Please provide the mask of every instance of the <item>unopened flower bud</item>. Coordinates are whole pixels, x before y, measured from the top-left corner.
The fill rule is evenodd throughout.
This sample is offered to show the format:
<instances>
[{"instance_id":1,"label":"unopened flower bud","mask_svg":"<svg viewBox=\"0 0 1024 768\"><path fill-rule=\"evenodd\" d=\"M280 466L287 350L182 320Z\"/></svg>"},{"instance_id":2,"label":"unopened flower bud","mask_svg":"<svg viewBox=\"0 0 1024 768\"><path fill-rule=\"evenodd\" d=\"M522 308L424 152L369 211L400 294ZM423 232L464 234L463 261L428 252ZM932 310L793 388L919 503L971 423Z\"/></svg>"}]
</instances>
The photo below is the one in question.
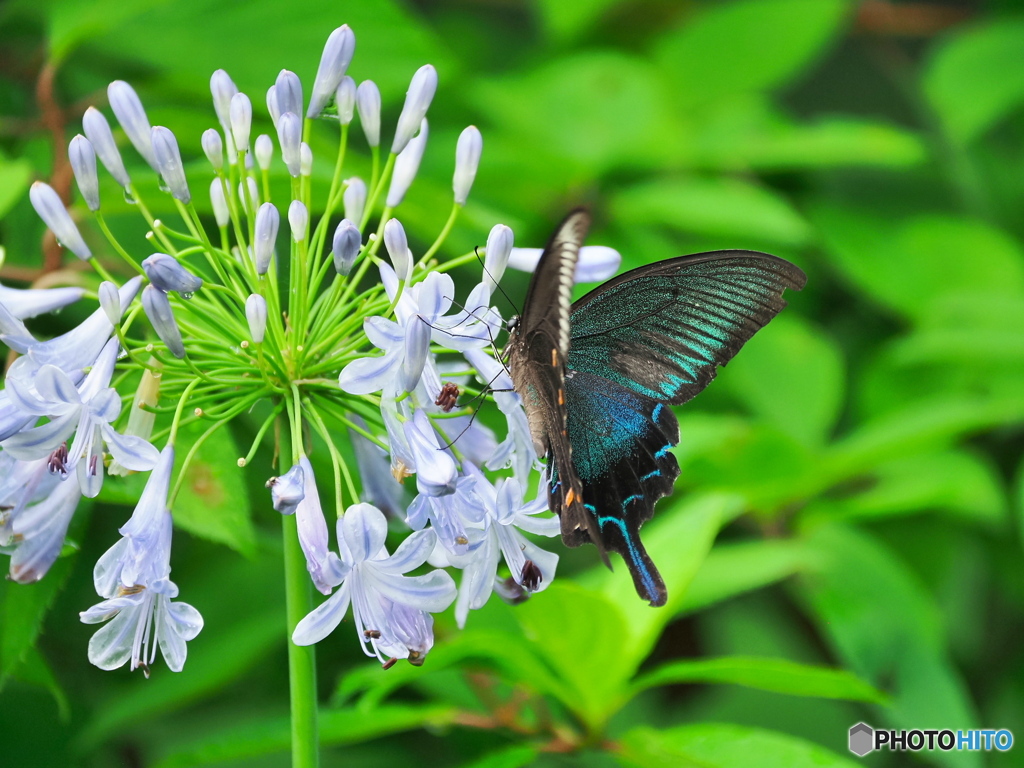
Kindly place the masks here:
<instances>
[{"instance_id":1,"label":"unopened flower bud","mask_svg":"<svg viewBox=\"0 0 1024 768\"><path fill-rule=\"evenodd\" d=\"M413 76L398 123L391 151L396 154L402 151L418 130L436 91L438 80L436 69L428 64L420 68Z\"/></svg>"},{"instance_id":2,"label":"unopened flower bud","mask_svg":"<svg viewBox=\"0 0 1024 768\"><path fill-rule=\"evenodd\" d=\"M222 127L227 133L230 125L230 107L233 96L238 93L238 89L224 69L218 69L211 75L210 86L215 112Z\"/></svg>"},{"instance_id":3,"label":"unopened flower bud","mask_svg":"<svg viewBox=\"0 0 1024 768\"><path fill-rule=\"evenodd\" d=\"M335 92L335 103L339 122L343 125L347 125L351 123L354 114L356 98L356 91L357 87L354 79L348 76L343 76L340 81Z\"/></svg>"},{"instance_id":4,"label":"unopened flower bud","mask_svg":"<svg viewBox=\"0 0 1024 768\"><path fill-rule=\"evenodd\" d=\"M185 351L181 335L174 316L167 294L152 285L147 285L142 292L142 304L145 313L161 341L165 344L169 352L177 358L181 359L185 357Z\"/></svg>"},{"instance_id":5,"label":"unopened flower bud","mask_svg":"<svg viewBox=\"0 0 1024 768\"><path fill-rule=\"evenodd\" d=\"M111 83L108 87L108 97L111 108L132 144L140 154L153 169L160 173L160 167L153 147L150 123L138 95L128 83L119 80Z\"/></svg>"},{"instance_id":6,"label":"unopened flower bud","mask_svg":"<svg viewBox=\"0 0 1024 768\"><path fill-rule=\"evenodd\" d=\"M419 132L413 139L409 141L396 159L386 202L387 207L395 207L401 203L407 191L418 171L428 137L428 125L427 120L423 118Z\"/></svg>"},{"instance_id":7,"label":"unopened flower bud","mask_svg":"<svg viewBox=\"0 0 1024 768\"><path fill-rule=\"evenodd\" d=\"M224 161L224 149L222 140L219 132L215 129L210 128L204 131L201 140L203 150L207 158L215 170L219 171L223 169Z\"/></svg>"},{"instance_id":8,"label":"unopened flower bud","mask_svg":"<svg viewBox=\"0 0 1024 768\"><path fill-rule=\"evenodd\" d=\"M480 131L474 126L469 126L461 133L457 143L455 170L453 181L454 201L459 205L465 205L477 172L482 152L482 137Z\"/></svg>"},{"instance_id":9,"label":"unopened flower bud","mask_svg":"<svg viewBox=\"0 0 1024 768\"><path fill-rule=\"evenodd\" d=\"M273 154L273 145L271 137L265 134L260 134L255 141L254 152L256 159L261 171L267 171L269 169Z\"/></svg>"},{"instance_id":10,"label":"unopened flower bud","mask_svg":"<svg viewBox=\"0 0 1024 768\"><path fill-rule=\"evenodd\" d=\"M186 204L190 202L191 198L186 179L176 139L170 130L162 126L157 126L152 129L152 145L156 156L159 172L174 198Z\"/></svg>"},{"instance_id":11,"label":"unopened flower bud","mask_svg":"<svg viewBox=\"0 0 1024 768\"><path fill-rule=\"evenodd\" d=\"M408 280L412 271L412 256L408 246L406 233L401 223L396 219L389 219L385 225L384 232L384 242L399 280Z\"/></svg>"},{"instance_id":12,"label":"unopened flower bud","mask_svg":"<svg viewBox=\"0 0 1024 768\"><path fill-rule=\"evenodd\" d=\"M288 70L281 70L275 82L275 92L279 110L282 115L289 111L298 117L303 114L303 103L301 82L296 74Z\"/></svg>"},{"instance_id":13,"label":"unopened flower bud","mask_svg":"<svg viewBox=\"0 0 1024 768\"><path fill-rule=\"evenodd\" d=\"M281 113L276 94L276 85L272 85L267 91L266 100L267 107L273 123L276 129L278 127L278 123Z\"/></svg>"},{"instance_id":14,"label":"unopened flower bud","mask_svg":"<svg viewBox=\"0 0 1024 768\"><path fill-rule=\"evenodd\" d=\"M266 274L269 268L278 232L280 221L280 216L276 207L271 203L264 203L257 212L254 228L255 235L254 250L254 259L257 273L261 275Z\"/></svg>"},{"instance_id":15,"label":"unopened flower bud","mask_svg":"<svg viewBox=\"0 0 1024 768\"><path fill-rule=\"evenodd\" d=\"M359 177L351 177L344 182L346 186L343 198L345 217L358 226L362 220L367 200L367 186Z\"/></svg>"},{"instance_id":16,"label":"unopened flower bud","mask_svg":"<svg viewBox=\"0 0 1024 768\"><path fill-rule=\"evenodd\" d=\"M256 181L248 176L245 180L240 182L238 186L238 196L242 203L244 212L248 215L252 215L259 205L259 190Z\"/></svg>"},{"instance_id":17,"label":"unopened flower bud","mask_svg":"<svg viewBox=\"0 0 1024 768\"><path fill-rule=\"evenodd\" d=\"M118 326L122 315L120 297L117 287L112 283L108 281L103 281L100 285L98 291L98 296L101 307L113 326Z\"/></svg>"},{"instance_id":18,"label":"unopened flower bud","mask_svg":"<svg viewBox=\"0 0 1024 768\"><path fill-rule=\"evenodd\" d=\"M359 84L356 96L356 106L367 141L370 147L377 147L380 143L380 127L381 99L380 92L376 84L369 79Z\"/></svg>"},{"instance_id":19,"label":"unopened flower bud","mask_svg":"<svg viewBox=\"0 0 1024 768\"><path fill-rule=\"evenodd\" d=\"M263 296L256 294L252 294L247 298L245 308L246 316L252 340L256 343L262 343L264 339L268 314L267 303Z\"/></svg>"},{"instance_id":20,"label":"unopened flower bud","mask_svg":"<svg viewBox=\"0 0 1024 768\"><path fill-rule=\"evenodd\" d=\"M298 505L304 498L304 474L303 469L300 465L296 464L284 475L267 480L266 486L271 489L273 509L283 514L294 514Z\"/></svg>"},{"instance_id":21,"label":"unopened flower bud","mask_svg":"<svg viewBox=\"0 0 1024 768\"><path fill-rule=\"evenodd\" d=\"M224 189L222 179L218 177L212 180L210 188L210 197L214 215L218 227L226 227L230 221L230 211L224 193Z\"/></svg>"},{"instance_id":22,"label":"unopened flower bud","mask_svg":"<svg viewBox=\"0 0 1024 768\"><path fill-rule=\"evenodd\" d=\"M172 256L162 253L155 253L141 262L142 266L151 283L163 292L177 292L183 298L187 299L203 285L203 280L187 270Z\"/></svg>"},{"instance_id":23,"label":"unopened flower bud","mask_svg":"<svg viewBox=\"0 0 1024 768\"><path fill-rule=\"evenodd\" d=\"M299 151L300 165L300 175L304 177L310 177L312 172L313 158L312 150L306 142L301 142Z\"/></svg>"},{"instance_id":24,"label":"unopened flower bud","mask_svg":"<svg viewBox=\"0 0 1024 768\"><path fill-rule=\"evenodd\" d=\"M281 147L282 158L287 166L289 173L293 178L297 178L301 171L301 152L300 148L301 138L301 119L294 112L286 112L281 114L277 124L279 143Z\"/></svg>"},{"instance_id":25,"label":"unopened flower bud","mask_svg":"<svg viewBox=\"0 0 1024 768\"><path fill-rule=\"evenodd\" d=\"M130 178L125 168L111 131L109 124L103 114L93 107L89 107L83 116L83 129L103 165L122 187L130 186Z\"/></svg>"},{"instance_id":26,"label":"unopened flower bud","mask_svg":"<svg viewBox=\"0 0 1024 768\"><path fill-rule=\"evenodd\" d=\"M513 246L514 238L513 232L507 225L497 224L490 231L486 245L484 265L484 279L492 290L501 279L508 263Z\"/></svg>"},{"instance_id":27,"label":"unopened flower bud","mask_svg":"<svg viewBox=\"0 0 1024 768\"><path fill-rule=\"evenodd\" d=\"M93 256L56 191L51 187L43 182L37 181L31 186L29 195L31 203L39 216L53 233L59 243L70 250L81 259L87 260Z\"/></svg>"},{"instance_id":28,"label":"unopened flower bud","mask_svg":"<svg viewBox=\"0 0 1024 768\"><path fill-rule=\"evenodd\" d=\"M309 217L307 208L300 200L293 200L289 206L288 217L292 237L295 242L300 242L305 239L307 232Z\"/></svg>"},{"instance_id":29,"label":"unopened flower bud","mask_svg":"<svg viewBox=\"0 0 1024 768\"><path fill-rule=\"evenodd\" d=\"M308 110L306 114L307 119L318 117L337 88L351 61L355 50L355 35L347 25L343 25L332 32L325 45L314 81Z\"/></svg>"},{"instance_id":30,"label":"unopened flower bud","mask_svg":"<svg viewBox=\"0 0 1024 768\"><path fill-rule=\"evenodd\" d=\"M235 146L238 151L248 151L252 117L252 105L248 96L243 93L237 93L231 98L230 109L230 121L231 131Z\"/></svg>"},{"instance_id":31,"label":"unopened flower bud","mask_svg":"<svg viewBox=\"0 0 1024 768\"><path fill-rule=\"evenodd\" d=\"M348 276L361 249L361 235L359 230L349 219L343 219L336 229L333 240L333 259L336 270L340 275Z\"/></svg>"},{"instance_id":32,"label":"unopened flower bud","mask_svg":"<svg viewBox=\"0 0 1024 768\"><path fill-rule=\"evenodd\" d=\"M100 208L99 189L99 184L96 161L96 156L93 146L85 136L79 134L74 137L69 145L68 155L80 192L90 210L96 211Z\"/></svg>"}]
</instances>

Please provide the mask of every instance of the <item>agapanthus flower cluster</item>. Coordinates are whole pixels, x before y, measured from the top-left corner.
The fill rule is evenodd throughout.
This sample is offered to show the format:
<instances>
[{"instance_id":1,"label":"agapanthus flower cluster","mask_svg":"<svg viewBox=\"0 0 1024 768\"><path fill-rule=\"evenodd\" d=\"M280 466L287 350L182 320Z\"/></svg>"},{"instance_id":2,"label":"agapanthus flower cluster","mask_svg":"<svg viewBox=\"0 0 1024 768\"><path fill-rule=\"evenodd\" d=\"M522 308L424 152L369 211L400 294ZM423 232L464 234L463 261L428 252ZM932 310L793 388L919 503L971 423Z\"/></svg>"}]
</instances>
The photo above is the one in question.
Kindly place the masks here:
<instances>
[{"instance_id":1,"label":"agapanthus flower cluster","mask_svg":"<svg viewBox=\"0 0 1024 768\"><path fill-rule=\"evenodd\" d=\"M89 659L101 669L151 667L159 648L169 668L179 671L204 621L171 580L172 509L195 447L234 420L265 412L247 455L230 459L242 473L260 449L274 454L281 472L267 482L273 508L289 518L314 588L328 598L294 627L293 642L306 645L324 639L349 614L365 652L388 665L401 658L419 664L433 644L433 615L453 605L459 626L494 593L518 601L551 584L559 558L525 535L555 536L559 524L548 512L540 464L523 410L495 346L506 324L491 299L507 265L532 270L540 249L513 249L513 231L497 223L486 238L480 282L463 293L448 274L456 266L478 263L479 250L442 259L446 239L470 195L484 146L480 131L470 125L454 147L431 147L427 116L439 78L430 64L414 72L388 151L382 153L381 95L373 81L350 77L356 36L344 25L330 35L308 97L297 74L283 69L264 95L242 93L224 69L210 77L214 115L201 140L212 182L190 180L173 130L151 124L137 92L125 81L110 83L107 93L117 132L101 107L89 107L67 150L84 207L68 210L52 187L37 181L29 192L33 206L62 245L95 268L97 277L81 287L34 290L0 289L0 340L20 355L8 370L0 402L0 550L10 555L10 577L19 583L41 579L60 554L78 501L99 494L106 475L151 472L134 511L94 571L98 603L80 614L85 623L103 623L89 644ZM454 156L451 215L436 230L410 238L397 215L428 148ZM98 167L103 166L150 229L144 243L119 243L105 223ZM99 304L85 321L58 338L38 340L22 321L79 300ZM584 249L579 279L604 279L618 267L618 255L609 249ZM176 221L156 219L134 180L155 173ZM497 436L475 412L489 389L506 425ZM311 178L320 161L335 166L326 199L313 200ZM308 141L314 131L337 134L337 154L316 159ZM365 142L355 176L348 169L356 121ZM199 440L183 447L178 428L195 421L205 428ZM210 220L200 215L195 198L208 196ZM78 216L93 218L95 227L79 231ZM328 499L337 525L328 525L323 501ZM333 469L329 477L316 477L314 463ZM388 532L405 539L389 551Z\"/></svg>"}]
</instances>

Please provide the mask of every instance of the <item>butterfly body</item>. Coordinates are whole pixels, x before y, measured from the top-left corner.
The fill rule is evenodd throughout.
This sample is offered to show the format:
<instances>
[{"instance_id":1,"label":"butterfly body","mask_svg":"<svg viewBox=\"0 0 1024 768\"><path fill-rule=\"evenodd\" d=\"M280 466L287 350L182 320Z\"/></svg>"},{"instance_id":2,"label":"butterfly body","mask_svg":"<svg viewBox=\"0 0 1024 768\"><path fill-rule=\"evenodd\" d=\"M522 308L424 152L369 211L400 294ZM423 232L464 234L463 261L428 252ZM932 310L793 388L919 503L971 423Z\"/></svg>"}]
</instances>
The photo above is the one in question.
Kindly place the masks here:
<instances>
[{"instance_id":1,"label":"butterfly body","mask_svg":"<svg viewBox=\"0 0 1024 768\"><path fill-rule=\"evenodd\" d=\"M507 354L514 387L523 399L536 449L549 462L549 507L560 516L563 542L572 547L592 541L608 564L606 549L620 553L628 566L638 593L655 606L667 600L665 585L639 539L639 527L652 516L656 500L671 493L679 468L671 449L679 440L678 421L668 405L683 403L700 392L749 338L784 306L782 290L802 288L806 277L797 267L777 257L750 251L722 251L680 257L641 267L614 278L572 304L573 273L590 216L582 209L569 214L552 236L534 273L521 316L511 327Z\"/></svg>"}]
</instances>

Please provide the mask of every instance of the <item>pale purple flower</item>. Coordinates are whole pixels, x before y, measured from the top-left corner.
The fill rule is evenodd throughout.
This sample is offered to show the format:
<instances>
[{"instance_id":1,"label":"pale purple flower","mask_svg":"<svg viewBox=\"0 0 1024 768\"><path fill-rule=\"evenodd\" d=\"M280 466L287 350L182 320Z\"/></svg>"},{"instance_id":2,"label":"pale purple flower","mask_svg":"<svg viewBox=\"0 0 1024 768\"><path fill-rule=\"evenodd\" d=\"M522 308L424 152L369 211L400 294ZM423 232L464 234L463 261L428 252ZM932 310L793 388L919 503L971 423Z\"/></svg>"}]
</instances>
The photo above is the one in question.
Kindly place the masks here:
<instances>
[{"instance_id":1,"label":"pale purple flower","mask_svg":"<svg viewBox=\"0 0 1024 768\"><path fill-rule=\"evenodd\" d=\"M343 201L345 218L349 220L358 227L363 217L367 199L367 186L359 177L353 177L345 180L345 190L343 194Z\"/></svg>"},{"instance_id":2,"label":"pale purple flower","mask_svg":"<svg viewBox=\"0 0 1024 768\"><path fill-rule=\"evenodd\" d=\"M333 260L336 271L342 275L348 275L351 271L355 261L361 249L361 235L356 225L346 218L341 221L336 229L333 239Z\"/></svg>"},{"instance_id":3,"label":"pale purple flower","mask_svg":"<svg viewBox=\"0 0 1024 768\"><path fill-rule=\"evenodd\" d=\"M484 280L492 291L500 281L509 262L510 256L513 250L514 236L513 231L505 225L497 223L491 230L486 243L484 265Z\"/></svg>"},{"instance_id":4,"label":"pale purple flower","mask_svg":"<svg viewBox=\"0 0 1024 768\"><path fill-rule=\"evenodd\" d=\"M116 285L108 281L103 281L98 288L98 299L102 309L106 314L112 325L118 324L122 315L120 296Z\"/></svg>"},{"instance_id":5,"label":"pale purple flower","mask_svg":"<svg viewBox=\"0 0 1024 768\"><path fill-rule=\"evenodd\" d=\"M280 115L287 113L292 113L301 121L300 117L303 113L303 101L301 81L295 73L288 70L282 69L275 82L275 95Z\"/></svg>"},{"instance_id":6,"label":"pale purple flower","mask_svg":"<svg viewBox=\"0 0 1024 768\"><path fill-rule=\"evenodd\" d=\"M454 492L443 495L420 493L408 507L407 522L414 530L423 529L429 522L437 537L438 542L450 556L458 557L469 553L471 545L481 537L486 521L486 513L483 501L476 491L478 478L468 475L459 475L455 483Z\"/></svg>"},{"instance_id":7,"label":"pale purple flower","mask_svg":"<svg viewBox=\"0 0 1024 768\"><path fill-rule=\"evenodd\" d=\"M83 129L101 162L108 171L122 187L128 187L131 182L117 147L109 125L104 115L94 107L89 107L83 116Z\"/></svg>"},{"instance_id":8,"label":"pale purple flower","mask_svg":"<svg viewBox=\"0 0 1024 768\"><path fill-rule=\"evenodd\" d=\"M258 294L250 294L246 301L245 310L247 321L252 339L256 343L262 343L264 339L268 315L267 303L264 297Z\"/></svg>"},{"instance_id":9,"label":"pale purple flower","mask_svg":"<svg viewBox=\"0 0 1024 768\"><path fill-rule=\"evenodd\" d=\"M121 465L131 470L142 471L152 468L157 459L157 449L139 437L119 435L110 424L120 415L121 403L117 392L109 386L119 348L118 339L110 339L89 374L77 389L69 376L55 366L45 365L35 372L30 384L18 377L8 377L7 390L16 406L24 413L39 417L46 416L51 420L44 425L24 430L2 441L3 448L17 459L30 460L49 456L51 470L65 476L76 470L83 494L91 498L99 493L103 480L103 444ZM65 445L73 434L74 439L70 446Z\"/></svg>"},{"instance_id":10,"label":"pale purple flower","mask_svg":"<svg viewBox=\"0 0 1024 768\"><path fill-rule=\"evenodd\" d=\"M314 81L308 109L306 113L307 118L319 117L327 103L338 87L353 57L355 48L355 36L347 24L332 31L325 45Z\"/></svg>"},{"instance_id":11,"label":"pale purple flower","mask_svg":"<svg viewBox=\"0 0 1024 768\"><path fill-rule=\"evenodd\" d=\"M161 170L153 147L150 123L138 95L128 83L119 80L111 83L108 87L108 98L111 108L132 144L139 153L158 174Z\"/></svg>"},{"instance_id":12,"label":"pale purple flower","mask_svg":"<svg viewBox=\"0 0 1024 768\"><path fill-rule=\"evenodd\" d=\"M335 92L335 104L337 112L337 118L342 125L349 125L353 118L355 109L357 86L353 78L345 76L341 78Z\"/></svg>"},{"instance_id":13,"label":"pale purple flower","mask_svg":"<svg viewBox=\"0 0 1024 768\"><path fill-rule=\"evenodd\" d=\"M395 137L390 151L395 154L401 153L420 127L436 91L438 80L436 69L428 64L420 68L414 75L410 83L403 108L398 120Z\"/></svg>"},{"instance_id":14,"label":"pale purple flower","mask_svg":"<svg viewBox=\"0 0 1024 768\"><path fill-rule=\"evenodd\" d=\"M396 159L386 202L387 207L392 208L397 206L402 202L418 171L425 148L429 133L427 119L421 121L420 129L416 136L409 140Z\"/></svg>"},{"instance_id":15,"label":"pale purple flower","mask_svg":"<svg viewBox=\"0 0 1024 768\"><path fill-rule=\"evenodd\" d=\"M84 289L77 287L65 287L41 289L19 289L7 287L0 285L0 304L13 316L18 319L24 319L33 317L59 309L69 305L80 299L84 294Z\"/></svg>"},{"instance_id":16,"label":"pale purple flower","mask_svg":"<svg viewBox=\"0 0 1024 768\"><path fill-rule=\"evenodd\" d=\"M152 285L148 285L142 292L142 305L146 315L158 336L173 356L179 359L184 358L186 354L180 330L176 322L170 302L166 293Z\"/></svg>"},{"instance_id":17,"label":"pale purple flower","mask_svg":"<svg viewBox=\"0 0 1024 768\"><path fill-rule=\"evenodd\" d=\"M404 485L396 480L391 471L389 454L377 444L354 430L350 430L349 434L359 473L362 491L360 499L380 509L389 517L404 520L409 499ZM356 415L351 418L356 425L365 430L366 423Z\"/></svg>"},{"instance_id":18,"label":"pale purple flower","mask_svg":"<svg viewBox=\"0 0 1024 768\"><path fill-rule=\"evenodd\" d=\"M187 270L172 256L162 253L155 253L141 262L141 264L152 284L161 291L179 293L183 298L187 299L203 285L203 280Z\"/></svg>"},{"instance_id":19,"label":"pale purple flower","mask_svg":"<svg viewBox=\"0 0 1024 768\"><path fill-rule=\"evenodd\" d=\"M411 419L404 424L404 431L415 461L417 488L422 495L441 496L451 494L456 491L457 468L454 460L442 447L438 442L437 435L426 413L422 410L417 410Z\"/></svg>"},{"instance_id":20,"label":"pale purple flower","mask_svg":"<svg viewBox=\"0 0 1024 768\"><path fill-rule=\"evenodd\" d=\"M9 574L11 579L22 584L32 583L43 578L60 554L71 519L82 495L78 482L70 479L53 483L42 479L42 484L50 490L40 499L5 514L10 514L9 528L15 547L11 557ZM37 479L40 469L38 462L18 462L23 465L31 465L30 470ZM41 471L46 472L45 459Z\"/></svg>"},{"instance_id":21,"label":"pale purple flower","mask_svg":"<svg viewBox=\"0 0 1024 768\"><path fill-rule=\"evenodd\" d=\"M98 211L100 206L99 187L96 159L96 153L91 143L86 137L79 134L72 139L69 145L68 154L80 193L91 211Z\"/></svg>"},{"instance_id":22,"label":"pale purple flower","mask_svg":"<svg viewBox=\"0 0 1024 768\"><path fill-rule=\"evenodd\" d=\"M230 113L230 107L233 96L238 93L238 89L228 74L222 69L218 69L211 75L210 87L216 114L227 144L227 156L229 164L234 164L237 160L237 154L231 134Z\"/></svg>"},{"instance_id":23,"label":"pale purple flower","mask_svg":"<svg viewBox=\"0 0 1024 768\"><path fill-rule=\"evenodd\" d=\"M613 248L606 246L584 246L580 249L574 277L575 283L602 282L607 280L616 273L621 263L621 254ZM543 250L539 248L513 248L507 265L521 271L531 272L535 270Z\"/></svg>"},{"instance_id":24,"label":"pale purple flower","mask_svg":"<svg viewBox=\"0 0 1024 768\"><path fill-rule=\"evenodd\" d=\"M411 276L413 260L404 228L399 220L391 218L387 221L384 228L384 243L396 274L400 280L408 280Z\"/></svg>"},{"instance_id":25,"label":"pale purple flower","mask_svg":"<svg viewBox=\"0 0 1024 768\"><path fill-rule=\"evenodd\" d=\"M482 137L480 131L474 126L469 126L461 133L456 146L456 160L453 181L454 200L456 204L465 206L466 202L476 176L482 152Z\"/></svg>"},{"instance_id":26,"label":"pale purple flower","mask_svg":"<svg viewBox=\"0 0 1024 768\"><path fill-rule=\"evenodd\" d=\"M306 558L307 567L316 588L324 594L330 594L332 588L339 583L337 556L328 551L328 530L322 509L312 466L306 456L302 455L298 463L282 477L273 479L268 484L272 491L276 509L284 514L295 514L300 545ZM301 499L295 501L298 495L297 483L301 483Z\"/></svg>"},{"instance_id":27,"label":"pale purple flower","mask_svg":"<svg viewBox=\"0 0 1024 768\"><path fill-rule=\"evenodd\" d=\"M367 141L370 147L377 147L380 143L380 127L381 97L379 89L373 81L365 80L358 85L356 96L356 106Z\"/></svg>"},{"instance_id":28,"label":"pale purple flower","mask_svg":"<svg viewBox=\"0 0 1024 768\"><path fill-rule=\"evenodd\" d=\"M303 468L299 463L289 469L285 474L278 477L271 477L265 485L271 490L272 505L275 511L288 515L295 514L297 506L303 499L305 495L304 472Z\"/></svg>"},{"instance_id":29,"label":"pale purple flower","mask_svg":"<svg viewBox=\"0 0 1024 768\"><path fill-rule=\"evenodd\" d=\"M195 638L203 627L203 619L197 610L188 604L171 602L178 594L177 586L169 579L172 522L167 500L174 460L173 446L164 448L131 518L120 530L123 538L101 557L94 570L95 589L104 600L79 615L86 624L110 622L95 633L89 643L89 661L102 669L113 670L129 662L132 670L141 667L146 671L154 663L158 646L169 669L181 672L187 655L186 642Z\"/></svg>"},{"instance_id":30,"label":"pale purple flower","mask_svg":"<svg viewBox=\"0 0 1024 768\"><path fill-rule=\"evenodd\" d=\"M177 142L173 132L162 126L154 126L151 131L151 139L152 147L157 163L157 169L164 181L172 196L183 203L188 204L191 198Z\"/></svg>"},{"instance_id":31,"label":"pale purple flower","mask_svg":"<svg viewBox=\"0 0 1024 768\"><path fill-rule=\"evenodd\" d=\"M29 194L31 203L36 212L55 236L59 244L71 251L82 260L89 260L92 256L91 251L88 247L56 191L44 182L37 181L32 184Z\"/></svg>"},{"instance_id":32,"label":"pale purple flower","mask_svg":"<svg viewBox=\"0 0 1024 768\"><path fill-rule=\"evenodd\" d=\"M433 644L431 612L440 612L449 606L456 596L455 584L448 574L439 569L417 577L403 575L425 563L434 545L434 534L429 530L411 534L391 556L385 546L387 523L383 512L368 504L357 504L348 508L337 525L343 577L333 595L299 622L291 637L297 645L309 645L322 639L336 628L352 605L353 623L365 653L385 661L385 657L406 659L418 665Z\"/></svg>"},{"instance_id":33,"label":"pale purple flower","mask_svg":"<svg viewBox=\"0 0 1024 768\"><path fill-rule=\"evenodd\" d=\"M281 147L282 158L288 169L289 174L294 178L300 177L301 169L301 119L294 113L289 111L281 114L277 122L279 143Z\"/></svg>"},{"instance_id":34,"label":"pale purple flower","mask_svg":"<svg viewBox=\"0 0 1024 768\"><path fill-rule=\"evenodd\" d=\"M256 214L255 225L254 257L257 274L264 275L268 271L271 261L280 223L280 215L277 208L270 202L262 204Z\"/></svg>"}]
</instances>

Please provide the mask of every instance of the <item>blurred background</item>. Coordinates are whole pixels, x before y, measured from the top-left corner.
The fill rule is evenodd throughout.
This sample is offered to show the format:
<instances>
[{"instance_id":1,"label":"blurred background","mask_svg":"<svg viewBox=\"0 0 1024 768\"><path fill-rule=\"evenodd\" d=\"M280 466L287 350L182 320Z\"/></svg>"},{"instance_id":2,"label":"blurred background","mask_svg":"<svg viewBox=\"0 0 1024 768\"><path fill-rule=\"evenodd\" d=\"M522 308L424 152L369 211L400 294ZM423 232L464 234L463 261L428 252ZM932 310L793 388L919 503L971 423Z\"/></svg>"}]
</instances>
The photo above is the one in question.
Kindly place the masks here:
<instances>
[{"instance_id":1,"label":"blurred background","mask_svg":"<svg viewBox=\"0 0 1024 768\"><path fill-rule=\"evenodd\" d=\"M592 548L564 550L556 584L516 609L493 600L459 633L449 615L437 620L437 645L420 670L403 664L386 672L362 655L347 623L319 646L324 766L850 766L846 731L860 720L886 728L1009 728L1024 743L1024 572L1021 549L1024 464L1024 8L1013 0L927 2L872 0L465 0L289 0L8 0L0 5L0 244L7 249L0 280L19 286L73 265L45 237L26 195L31 180L47 179L83 214L65 154L87 105L106 107L106 83L127 79L141 95L152 122L175 130L192 180L210 178L198 139L215 121L208 86L211 71L223 67L255 103L255 133L270 132L263 96L280 68L295 70L309 89L327 34L347 22L358 38L350 75L379 83L392 127L412 72L431 62L441 75L423 167L399 214L421 252L450 209L455 139L468 123L484 132L483 162L467 208L445 250L450 256L481 245L494 222L508 223L521 246L538 246L569 207L587 203L597 220L589 242L619 248L626 268L688 252L720 248L768 250L802 266L809 283L696 401L681 407L680 482L643 534L674 599L657 612L638 602L623 572L604 574ZM76 616L95 601L90 570L129 513L115 488L75 517L72 548L44 581L29 587L0 583L0 763L11 766L286 766L287 686L279 524L262 487L270 463L243 473L222 461L253 439L243 422L208 446L175 511L174 580L207 620L182 674L101 673L85 659L91 632ZM864 765L1024 766L1021 743L1006 753L875 753ZM106 220L143 257L145 226L103 173ZM321 201L329 181L336 128L318 124L312 138ZM157 216L164 199L134 153L125 152ZM41 334L58 332L87 310L72 309L33 325ZM352 131L355 171L370 165L360 133ZM528 276L509 274L503 286L518 302ZM89 222L85 235L102 257L110 250ZM210 212L205 182L193 181L200 210Z\"/></svg>"}]
</instances>

